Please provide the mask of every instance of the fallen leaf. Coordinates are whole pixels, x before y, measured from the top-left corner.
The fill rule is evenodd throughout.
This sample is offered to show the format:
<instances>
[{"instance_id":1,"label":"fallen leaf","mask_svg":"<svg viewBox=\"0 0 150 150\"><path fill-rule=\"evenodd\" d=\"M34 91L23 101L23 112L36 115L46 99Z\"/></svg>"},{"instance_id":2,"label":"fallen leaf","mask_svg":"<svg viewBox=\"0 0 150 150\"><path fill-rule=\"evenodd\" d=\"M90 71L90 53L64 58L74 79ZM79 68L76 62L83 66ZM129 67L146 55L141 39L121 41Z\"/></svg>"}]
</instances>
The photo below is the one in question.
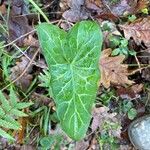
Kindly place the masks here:
<instances>
[{"instance_id":1,"label":"fallen leaf","mask_svg":"<svg viewBox=\"0 0 150 150\"><path fill-rule=\"evenodd\" d=\"M102 51L101 57L99 63L100 67L99 65L101 72L101 81L100 81L103 85L105 88L109 88L111 83L119 85L129 84L130 85L135 82L128 79L128 69L127 71L128 66L124 64L122 64L123 60L124 60L125 56L121 55L113 57L110 56L111 52L111 49L106 49Z\"/></svg>"},{"instance_id":2,"label":"fallen leaf","mask_svg":"<svg viewBox=\"0 0 150 150\"><path fill-rule=\"evenodd\" d=\"M150 39L149 41L150 37L150 16L146 18L141 18L136 20L136 21L129 24L121 25L120 26L123 31L124 31L125 38L130 39L132 37L136 43L136 44L140 45L143 41L145 45L145 46L150 47Z\"/></svg>"},{"instance_id":3,"label":"fallen leaf","mask_svg":"<svg viewBox=\"0 0 150 150\"><path fill-rule=\"evenodd\" d=\"M54 107L54 103L51 98L49 98L41 93L39 94L35 92L33 92L30 97L31 99L36 100L36 103L39 103L41 105L45 105L48 106L51 102L51 106L52 104Z\"/></svg>"},{"instance_id":4,"label":"fallen leaf","mask_svg":"<svg viewBox=\"0 0 150 150\"><path fill-rule=\"evenodd\" d=\"M85 5L87 10L88 9L90 13L91 11L91 16L93 16L99 20L100 19L115 20L119 19L117 18L118 17L113 14L112 13L103 3L101 0L85 0Z\"/></svg>"},{"instance_id":5,"label":"fallen leaf","mask_svg":"<svg viewBox=\"0 0 150 150\"><path fill-rule=\"evenodd\" d=\"M16 65L15 66L11 68L11 72L10 79L13 80L20 76L20 75L24 70L27 66L29 62L29 60L24 56L22 57L20 62L16 62ZM16 85L20 87L23 91L27 90L32 81L33 76L30 74L28 73L30 73L32 69L32 64L27 71L20 79L15 82Z\"/></svg>"},{"instance_id":6,"label":"fallen leaf","mask_svg":"<svg viewBox=\"0 0 150 150\"><path fill-rule=\"evenodd\" d=\"M14 0L13 2L12 0L10 13L8 25L9 29L9 40L12 41L13 41L23 35L31 31L33 29L29 26L28 21L28 20L26 16L23 16L23 14L27 13L25 9L25 4L23 0ZM22 46L24 45L24 38L26 37L24 37L20 38L17 42L17 45Z\"/></svg>"},{"instance_id":7,"label":"fallen leaf","mask_svg":"<svg viewBox=\"0 0 150 150\"><path fill-rule=\"evenodd\" d=\"M68 1L69 0L60 0L59 5L61 13L62 12L66 11L68 8L69 10Z\"/></svg>"},{"instance_id":8,"label":"fallen leaf","mask_svg":"<svg viewBox=\"0 0 150 150\"><path fill-rule=\"evenodd\" d=\"M148 8L149 2L150 4L149 0L139 0L137 3L137 5L135 9L135 12L138 12L145 8Z\"/></svg>"},{"instance_id":9,"label":"fallen leaf","mask_svg":"<svg viewBox=\"0 0 150 150\"><path fill-rule=\"evenodd\" d=\"M124 88L126 87L118 87L116 93L117 91L117 95L123 99L127 99L130 100L140 98L140 94L139 94L143 89L143 84L134 84L136 85L132 85L131 87Z\"/></svg>"},{"instance_id":10,"label":"fallen leaf","mask_svg":"<svg viewBox=\"0 0 150 150\"><path fill-rule=\"evenodd\" d=\"M118 123L119 125L117 129L113 130L114 129L110 130L110 135L114 136L115 137L120 138L121 130L121 119L120 121L117 117L117 114L115 113L111 113L107 112L109 111L109 108L104 106L105 107L101 107L97 108L95 107L93 110L92 117L93 115L93 120L91 126L92 132L96 131L96 130L99 126L99 131L102 132L105 130L104 125L104 123L109 122L114 123Z\"/></svg>"},{"instance_id":11,"label":"fallen leaf","mask_svg":"<svg viewBox=\"0 0 150 150\"><path fill-rule=\"evenodd\" d=\"M5 4L2 4L0 7L0 11L2 15L6 14L6 8Z\"/></svg>"},{"instance_id":12,"label":"fallen leaf","mask_svg":"<svg viewBox=\"0 0 150 150\"><path fill-rule=\"evenodd\" d=\"M122 16L127 13L132 13L135 9L137 4L137 0L121 0L117 1L101 0L86 0L85 3L86 3L86 7L89 9L94 10L97 12L98 16L106 19L117 19L117 17ZM106 18L107 17L109 18Z\"/></svg>"},{"instance_id":13,"label":"fallen leaf","mask_svg":"<svg viewBox=\"0 0 150 150\"><path fill-rule=\"evenodd\" d=\"M68 22L62 22L60 25L60 26L63 30L68 31L71 29L71 24Z\"/></svg>"},{"instance_id":14,"label":"fallen leaf","mask_svg":"<svg viewBox=\"0 0 150 150\"><path fill-rule=\"evenodd\" d=\"M87 5L88 3L92 3L99 7L104 7L103 4L102 0L86 0Z\"/></svg>"},{"instance_id":15,"label":"fallen leaf","mask_svg":"<svg viewBox=\"0 0 150 150\"><path fill-rule=\"evenodd\" d=\"M128 144L124 145L120 145L120 146L119 150L137 150L132 146L134 145Z\"/></svg>"},{"instance_id":16,"label":"fallen leaf","mask_svg":"<svg viewBox=\"0 0 150 150\"><path fill-rule=\"evenodd\" d=\"M39 46L39 44L38 40L37 40L31 35L27 36L29 37L24 38L23 45L26 46L30 46L38 48Z\"/></svg>"},{"instance_id":17,"label":"fallen leaf","mask_svg":"<svg viewBox=\"0 0 150 150\"><path fill-rule=\"evenodd\" d=\"M81 140L82 141L78 141L76 142L74 150L83 150L88 149L89 145L89 141Z\"/></svg>"},{"instance_id":18,"label":"fallen leaf","mask_svg":"<svg viewBox=\"0 0 150 150\"><path fill-rule=\"evenodd\" d=\"M87 8L93 10L91 9L96 10L100 12L103 10L104 6L101 0L85 0L85 4Z\"/></svg>"},{"instance_id":19,"label":"fallen leaf","mask_svg":"<svg viewBox=\"0 0 150 150\"><path fill-rule=\"evenodd\" d=\"M70 9L64 12L62 16L67 20L71 22L75 22L85 19L87 19L89 15L85 8L83 7L84 3L84 0L71 0L68 2L69 8L70 6Z\"/></svg>"},{"instance_id":20,"label":"fallen leaf","mask_svg":"<svg viewBox=\"0 0 150 150\"><path fill-rule=\"evenodd\" d=\"M150 68L146 68L142 70L142 78L143 78L148 81L150 81Z\"/></svg>"},{"instance_id":21,"label":"fallen leaf","mask_svg":"<svg viewBox=\"0 0 150 150\"><path fill-rule=\"evenodd\" d=\"M99 140L98 142L97 137L93 137L90 142L90 146L89 144L88 150L99 150L100 149L99 144Z\"/></svg>"},{"instance_id":22,"label":"fallen leaf","mask_svg":"<svg viewBox=\"0 0 150 150\"><path fill-rule=\"evenodd\" d=\"M134 9L137 4L137 0L121 0L114 2L116 1L111 1L111 2L107 0L103 0L104 5L111 11L111 13L117 16L121 16L125 14L126 13L132 13Z\"/></svg>"}]
</instances>

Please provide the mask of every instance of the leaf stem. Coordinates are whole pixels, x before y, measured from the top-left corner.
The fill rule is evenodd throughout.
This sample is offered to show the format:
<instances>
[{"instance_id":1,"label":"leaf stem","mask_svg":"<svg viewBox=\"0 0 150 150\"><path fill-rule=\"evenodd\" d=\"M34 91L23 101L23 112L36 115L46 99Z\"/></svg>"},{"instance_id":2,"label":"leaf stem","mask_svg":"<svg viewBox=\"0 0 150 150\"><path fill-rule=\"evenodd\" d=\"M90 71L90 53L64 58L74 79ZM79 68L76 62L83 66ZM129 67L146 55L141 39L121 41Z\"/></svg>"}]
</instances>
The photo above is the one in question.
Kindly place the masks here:
<instances>
[{"instance_id":1,"label":"leaf stem","mask_svg":"<svg viewBox=\"0 0 150 150\"><path fill-rule=\"evenodd\" d=\"M32 0L28 0L35 8L43 17L46 21L48 23L50 23L49 19L47 17L37 4Z\"/></svg>"}]
</instances>

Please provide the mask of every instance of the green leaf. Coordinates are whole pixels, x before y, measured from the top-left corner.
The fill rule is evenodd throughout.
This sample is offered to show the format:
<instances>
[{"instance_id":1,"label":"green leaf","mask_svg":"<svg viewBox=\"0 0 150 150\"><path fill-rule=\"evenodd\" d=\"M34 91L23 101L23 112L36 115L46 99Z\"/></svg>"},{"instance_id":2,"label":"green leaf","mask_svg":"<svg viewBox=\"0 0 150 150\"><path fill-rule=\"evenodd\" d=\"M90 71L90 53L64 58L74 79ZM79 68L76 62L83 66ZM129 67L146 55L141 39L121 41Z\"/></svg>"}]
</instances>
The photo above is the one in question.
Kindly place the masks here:
<instances>
[{"instance_id":1,"label":"green leaf","mask_svg":"<svg viewBox=\"0 0 150 150\"><path fill-rule=\"evenodd\" d=\"M135 108L131 108L128 112L128 114L127 114L129 119L132 120L136 117L137 113L137 110Z\"/></svg>"},{"instance_id":2,"label":"green leaf","mask_svg":"<svg viewBox=\"0 0 150 150\"><path fill-rule=\"evenodd\" d=\"M45 110L44 119L43 127L44 135L46 135L50 127L49 122L50 118L49 120L50 116L50 107L47 111L47 109Z\"/></svg>"},{"instance_id":3,"label":"green leaf","mask_svg":"<svg viewBox=\"0 0 150 150\"><path fill-rule=\"evenodd\" d=\"M133 50L129 50L129 54L133 56L137 56L135 55L138 53Z\"/></svg>"},{"instance_id":4,"label":"green leaf","mask_svg":"<svg viewBox=\"0 0 150 150\"><path fill-rule=\"evenodd\" d=\"M55 141L53 141L55 140L50 138L50 137L43 137L40 141L41 146L46 149L50 149L53 145Z\"/></svg>"},{"instance_id":5,"label":"green leaf","mask_svg":"<svg viewBox=\"0 0 150 150\"><path fill-rule=\"evenodd\" d=\"M12 117L8 114L4 116L3 119L8 122L14 125L14 127L15 125L18 130L21 126L19 123L20 122L18 122Z\"/></svg>"},{"instance_id":6,"label":"green leaf","mask_svg":"<svg viewBox=\"0 0 150 150\"><path fill-rule=\"evenodd\" d=\"M27 102L23 102L21 103L17 103L15 107L17 109L23 109L28 107L34 104L32 102L26 103Z\"/></svg>"},{"instance_id":7,"label":"green leaf","mask_svg":"<svg viewBox=\"0 0 150 150\"><path fill-rule=\"evenodd\" d=\"M7 112L9 112L11 108L11 107L8 101L5 97L1 91L0 92L0 101L2 104L3 109Z\"/></svg>"},{"instance_id":8,"label":"green leaf","mask_svg":"<svg viewBox=\"0 0 150 150\"><path fill-rule=\"evenodd\" d=\"M134 15L130 15L129 17L128 15L128 20L131 22L133 22L138 18Z\"/></svg>"},{"instance_id":9,"label":"green leaf","mask_svg":"<svg viewBox=\"0 0 150 150\"><path fill-rule=\"evenodd\" d=\"M130 101L123 101L123 108L122 109L124 113L126 113L133 107L133 103Z\"/></svg>"},{"instance_id":10,"label":"green leaf","mask_svg":"<svg viewBox=\"0 0 150 150\"><path fill-rule=\"evenodd\" d=\"M57 108L57 114L61 125L64 131L72 138L76 140L82 139L85 135L89 125L91 117L91 111L96 95L98 87L98 81L100 77L99 73L98 64L102 42L102 34L99 26L97 23L90 21L83 21L78 23L67 33L56 26L50 24L44 23L39 25L37 29L38 34L39 38L40 44L43 50L43 53L47 62L51 76L50 84L53 95Z\"/></svg>"},{"instance_id":11,"label":"green leaf","mask_svg":"<svg viewBox=\"0 0 150 150\"><path fill-rule=\"evenodd\" d=\"M11 140L14 140L13 137L4 131L3 128L17 130L21 128L21 125L15 120L18 119L19 117L23 117L28 115L17 109L22 109L27 107L33 104L34 103L20 103L18 102L17 104L17 97L14 91L13 92L13 88L11 88L10 91L10 96L9 94L10 99L6 99L5 95L3 94L1 90L0 91L0 136L4 137Z\"/></svg>"},{"instance_id":12,"label":"green leaf","mask_svg":"<svg viewBox=\"0 0 150 150\"><path fill-rule=\"evenodd\" d=\"M120 44L120 47L125 48L128 46L128 40L124 38L120 41L121 46Z\"/></svg>"},{"instance_id":13,"label":"green leaf","mask_svg":"<svg viewBox=\"0 0 150 150\"><path fill-rule=\"evenodd\" d=\"M43 74L41 73L40 72L39 79L42 83L39 85L42 87L49 87L50 85L50 81L51 77L49 71L47 70L42 71L45 72Z\"/></svg>"},{"instance_id":14,"label":"green leaf","mask_svg":"<svg viewBox=\"0 0 150 150\"><path fill-rule=\"evenodd\" d=\"M15 107L17 103L17 99L18 99L15 93L14 92L14 91L11 87L10 89L10 96L9 94L10 98L10 102L12 107Z\"/></svg>"},{"instance_id":15,"label":"green leaf","mask_svg":"<svg viewBox=\"0 0 150 150\"><path fill-rule=\"evenodd\" d=\"M3 130L0 128L0 136L4 137L10 140L14 140L15 139Z\"/></svg>"},{"instance_id":16,"label":"green leaf","mask_svg":"<svg viewBox=\"0 0 150 150\"><path fill-rule=\"evenodd\" d=\"M18 126L17 126L11 122L5 121L7 120L0 119L0 126L5 128L17 130L19 129Z\"/></svg>"},{"instance_id":17,"label":"green leaf","mask_svg":"<svg viewBox=\"0 0 150 150\"><path fill-rule=\"evenodd\" d=\"M112 51L112 56L115 56L119 54L121 50L119 49L121 48L117 48Z\"/></svg>"},{"instance_id":18,"label":"green leaf","mask_svg":"<svg viewBox=\"0 0 150 150\"><path fill-rule=\"evenodd\" d=\"M5 114L5 111L0 107L0 115L1 119Z\"/></svg>"},{"instance_id":19,"label":"green leaf","mask_svg":"<svg viewBox=\"0 0 150 150\"><path fill-rule=\"evenodd\" d=\"M18 117L27 117L28 115L23 112L16 109L13 109L9 112L12 114Z\"/></svg>"}]
</instances>

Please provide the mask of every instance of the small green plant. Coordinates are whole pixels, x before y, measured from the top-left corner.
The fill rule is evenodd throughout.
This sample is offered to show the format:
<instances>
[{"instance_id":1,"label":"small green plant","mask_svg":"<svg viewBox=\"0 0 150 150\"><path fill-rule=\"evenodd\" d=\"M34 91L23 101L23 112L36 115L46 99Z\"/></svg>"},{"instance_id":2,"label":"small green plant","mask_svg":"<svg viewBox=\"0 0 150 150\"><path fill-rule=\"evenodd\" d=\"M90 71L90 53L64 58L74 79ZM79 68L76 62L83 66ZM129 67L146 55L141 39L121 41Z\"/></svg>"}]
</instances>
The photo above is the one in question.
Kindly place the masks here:
<instances>
[{"instance_id":1,"label":"small green plant","mask_svg":"<svg viewBox=\"0 0 150 150\"><path fill-rule=\"evenodd\" d=\"M101 25L102 31L110 31L115 27L113 23L108 21L103 21Z\"/></svg>"},{"instance_id":2,"label":"small green plant","mask_svg":"<svg viewBox=\"0 0 150 150\"><path fill-rule=\"evenodd\" d=\"M149 12L148 8L145 8L141 10L142 13L146 15L150 14L149 13Z\"/></svg>"},{"instance_id":3,"label":"small green plant","mask_svg":"<svg viewBox=\"0 0 150 150\"><path fill-rule=\"evenodd\" d=\"M85 135L89 125L91 117L91 110L95 99L98 88L98 81L100 77L98 63L100 55L100 51L102 44L102 34L99 26L97 23L90 21L83 21L78 23L67 33L59 28L57 26L45 23L40 24L37 29L40 44L43 50L43 55L44 55L48 65L50 74L50 84L49 86L51 90L50 93L52 94L51 96L55 101L57 108L57 113L62 129L72 138L76 140L82 139Z\"/></svg>"},{"instance_id":4,"label":"small green plant","mask_svg":"<svg viewBox=\"0 0 150 150\"><path fill-rule=\"evenodd\" d=\"M137 112L135 108L132 106L134 106L132 102L130 101L123 101L123 104L122 109L124 113L126 113L129 119L132 120L137 116Z\"/></svg>"},{"instance_id":5,"label":"small green plant","mask_svg":"<svg viewBox=\"0 0 150 150\"><path fill-rule=\"evenodd\" d=\"M20 110L26 108L33 104L34 103L29 102L29 103L22 102L18 102L18 99L15 93L14 92L14 91L11 87L10 92L10 93L9 97L11 97L7 100L3 93L0 90L0 136L1 136L10 140L14 140L14 138L7 132L6 131L7 128L7 131L11 129L14 130L18 130L22 127L21 126L16 120L17 119L20 117L25 117L28 115L23 112Z\"/></svg>"},{"instance_id":6,"label":"small green plant","mask_svg":"<svg viewBox=\"0 0 150 150\"><path fill-rule=\"evenodd\" d=\"M120 129L120 127L119 123L115 122L117 123L108 121L106 122L104 122L103 126L102 124L103 131L102 131L100 136L99 139L100 150L109 149L107 150L111 149L109 150L114 150L118 149L118 140L112 133L111 134L112 130L117 130L119 127Z\"/></svg>"},{"instance_id":7,"label":"small green plant","mask_svg":"<svg viewBox=\"0 0 150 150\"><path fill-rule=\"evenodd\" d=\"M113 36L112 34L109 38L110 43L110 47L113 49L112 54L113 56L120 55L121 54L126 56L131 55L136 55L136 52L132 50L132 51L128 49L128 40L126 38L118 36Z\"/></svg>"},{"instance_id":8,"label":"small green plant","mask_svg":"<svg viewBox=\"0 0 150 150\"><path fill-rule=\"evenodd\" d=\"M39 79L41 82L41 84L39 86L43 87L48 88L49 94L52 98L53 97L52 92L51 85L50 87L51 82L50 84L51 79L51 75L49 71L50 70L44 70L43 73L40 73L39 78Z\"/></svg>"},{"instance_id":9,"label":"small green plant","mask_svg":"<svg viewBox=\"0 0 150 150\"><path fill-rule=\"evenodd\" d=\"M103 105L108 106L111 100L115 98L116 98L115 95L115 91L113 90L106 90L102 91L102 94L101 95L97 97L97 98L98 103L100 101Z\"/></svg>"},{"instance_id":10,"label":"small green plant","mask_svg":"<svg viewBox=\"0 0 150 150\"><path fill-rule=\"evenodd\" d=\"M49 136L41 138L40 143L40 148L44 150L48 150L52 148L56 150L59 150L60 149L60 145L62 141L63 140L61 135L49 135Z\"/></svg>"},{"instance_id":11,"label":"small green plant","mask_svg":"<svg viewBox=\"0 0 150 150\"><path fill-rule=\"evenodd\" d=\"M138 18L134 15L130 15L129 14L128 19L130 22L133 22Z\"/></svg>"}]
</instances>

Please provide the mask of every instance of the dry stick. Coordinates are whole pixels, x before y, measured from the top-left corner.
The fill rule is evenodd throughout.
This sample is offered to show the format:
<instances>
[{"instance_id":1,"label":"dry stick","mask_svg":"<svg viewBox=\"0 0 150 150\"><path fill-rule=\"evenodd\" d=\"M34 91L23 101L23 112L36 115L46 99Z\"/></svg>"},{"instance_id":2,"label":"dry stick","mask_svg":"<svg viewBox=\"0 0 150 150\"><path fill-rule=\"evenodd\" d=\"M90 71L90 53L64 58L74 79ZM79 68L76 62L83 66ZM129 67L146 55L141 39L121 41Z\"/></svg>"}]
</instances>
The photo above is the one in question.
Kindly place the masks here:
<instances>
[{"instance_id":1,"label":"dry stick","mask_svg":"<svg viewBox=\"0 0 150 150\"><path fill-rule=\"evenodd\" d=\"M0 48L1 49L11 45L20 39L36 31L35 29L25 34L20 36L20 37L17 38L13 41L1 47Z\"/></svg>"},{"instance_id":2,"label":"dry stick","mask_svg":"<svg viewBox=\"0 0 150 150\"><path fill-rule=\"evenodd\" d=\"M135 70L130 73L128 73L128 75L132 75L136 73L136 72L140 72L141 74L141 70L146 69L150 67L150 65L148 65L148 66L140 68Z\"/></svg>"},{"instance_id":3,"label":"dry stick","mask_svg":"<svg viewBox=\"0 0 150 150\"><path fill-rule=\"evenodd\" d=\"M30 61L31 60L29 56L25 53L30 47L30 45L25 51L25 52L20 49L16 44L14 44L12 45L16 48L22 53L18 58L22 56L23 55ZM16 56L16 58L17 58L17 57Z\"/></svg>"},{"instance_id":4,"label":"dry stick","mask_svg":"<svg viewBox=\"0 0 150 150\"><path fill-rule=\"evenodd\" d=\"M139 68L140 70L141 68L141 66L139 61L136 55L134 56ZM141 74L141 69L140 72Z\"/></svg>"},{"instance_id":5,"label":"dry stick","mask_svg":"<svg viewBox=\"0 0 150 150\"><path fill-rule=\"evenodd\" d=\"M34 54L32 58L25 69L23 71L20 75L9 84L2 89L0 90L2 91L6 89L11 85L13 84L21 78L26 72L34 60L40 50L39 48Z\"/></svg>"}]
</instances>

